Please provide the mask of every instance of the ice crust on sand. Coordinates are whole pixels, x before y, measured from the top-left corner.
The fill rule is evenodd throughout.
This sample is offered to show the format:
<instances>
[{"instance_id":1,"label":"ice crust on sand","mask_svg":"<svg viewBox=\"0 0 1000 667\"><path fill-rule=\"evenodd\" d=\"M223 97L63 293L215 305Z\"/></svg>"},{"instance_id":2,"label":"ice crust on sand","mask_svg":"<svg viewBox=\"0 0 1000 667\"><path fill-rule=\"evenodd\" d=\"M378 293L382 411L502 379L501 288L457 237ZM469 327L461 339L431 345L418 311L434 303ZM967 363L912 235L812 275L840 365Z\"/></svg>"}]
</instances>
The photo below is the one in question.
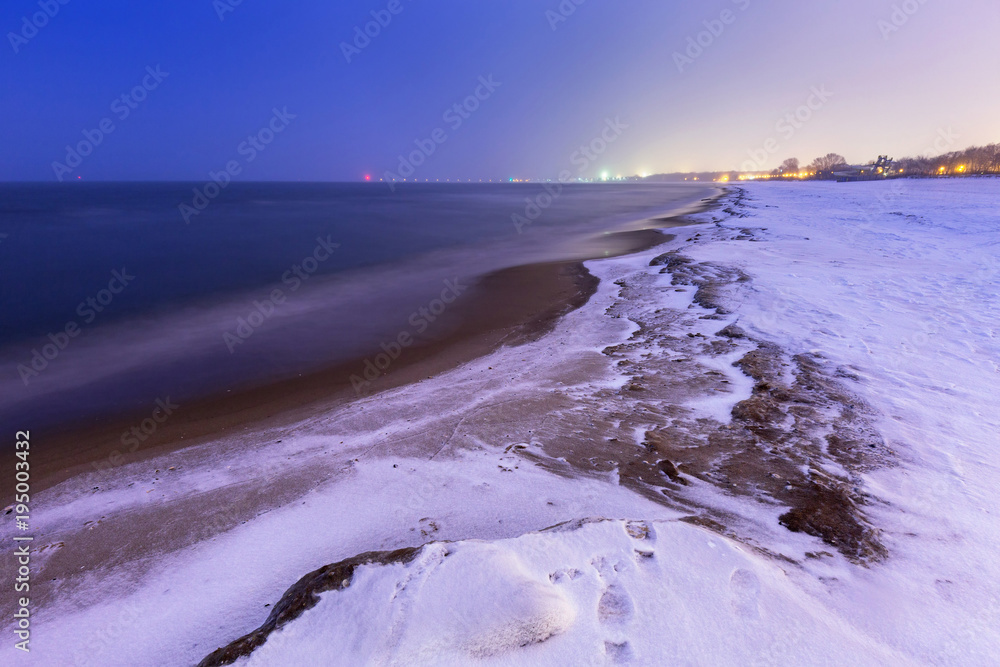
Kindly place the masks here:
<instances>
[{"instance_id":1,"label":"ice crust on sand","mask_svg":"<svg viewBox=\"0 0 1000 667\"><path fill-rule=\"evenodd\" d=\"M52 665L190 665L260 625L286 590L306 573L365 552L424 546L410 564L361 567L347 589L323 593L319 604L273 634L248 660L268 664L412 664L415 655L432 664L1000 664L1000 509L996 497L1000 394L1000 316L997 309L1000 180L752 184L659 249L587 264L602 283L593 298L539 341L503 349L440 376L364 399L278 432L241 433L153 460L67 481L35 498L33 659ZM794 507L784 477L836 479L888 555L856 564L823 537L822 516L803 511L793 533L779 522ZM773 457L774 466L740 487L743 458L725 468L727 450L711 449L711 467L682 457L698 444L679 435L700 433L691 423ZM830 453L853 445L827 435L821 418L844 411L877 433L892 456L855 463ZM812 422L818 434L805 440L744 441L737 406L756 397L761 416L777 405L787 434L799 435L793 415ZM735 363L766 343L786 366L766 388ZM864 400L805 413L797 400L834 396ZM696 264L716 279L709 289L673 281ZM650 265L656 258L675 251L689 263ZM806 393L781 395L799 376ZM14 662L11 646L3 646L0 660ZM449 615L453 598L464 620Z\"/></svg>"}]
</instances>

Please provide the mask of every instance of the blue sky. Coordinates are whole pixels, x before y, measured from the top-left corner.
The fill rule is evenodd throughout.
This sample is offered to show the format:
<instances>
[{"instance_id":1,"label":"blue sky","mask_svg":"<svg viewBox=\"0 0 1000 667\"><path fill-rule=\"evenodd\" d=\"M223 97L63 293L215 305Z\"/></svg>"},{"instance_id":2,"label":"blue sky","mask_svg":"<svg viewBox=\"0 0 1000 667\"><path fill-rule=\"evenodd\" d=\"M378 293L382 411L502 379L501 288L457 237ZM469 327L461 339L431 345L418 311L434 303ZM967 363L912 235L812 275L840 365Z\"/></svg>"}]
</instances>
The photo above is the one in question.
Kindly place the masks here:
<instances>
[{"instance_id":1,"label":"blue sky","mask_svg":"<svg viewBox=\"0 0 1000 667\"><path fill-rule=\"evenodd\" d=\"M805 161L834 150L857 162L887 152L898 157L931 151L944 132L948 149L999 141L1000 4L992 0L824 0L812 1L714 0L710 2L574 0L397 0L265 3L258 0L179 0L169 3L40 1L53 15L24 28L41 9L38 0L8 0L0 11L2 88L0 179L55 181L53 162L65 163L68 151L109 118L115 127L69 175L88 180L200 180L238 159L244 180L355 180L397 169L399 160L441 127L448 135L419 169L421 178L550 177L569 167L573 151L599 137L607 119L618 119L629 128L593 164L588 175L735 168L759 157L767 169L794 155ZM249 164L237 149L267 125L275 108L296 116ZM480 76L492 76L500 85L452 131L443 113L475 93ZM111 102L141 86L149 66L168 74L121 120ZM347 59L343 47L372 19L373 10L388 24ZM791 125L777 121L798 111L800 119ZM828 91L820 103L812 91Z\"/></svg>"}]
</instances>

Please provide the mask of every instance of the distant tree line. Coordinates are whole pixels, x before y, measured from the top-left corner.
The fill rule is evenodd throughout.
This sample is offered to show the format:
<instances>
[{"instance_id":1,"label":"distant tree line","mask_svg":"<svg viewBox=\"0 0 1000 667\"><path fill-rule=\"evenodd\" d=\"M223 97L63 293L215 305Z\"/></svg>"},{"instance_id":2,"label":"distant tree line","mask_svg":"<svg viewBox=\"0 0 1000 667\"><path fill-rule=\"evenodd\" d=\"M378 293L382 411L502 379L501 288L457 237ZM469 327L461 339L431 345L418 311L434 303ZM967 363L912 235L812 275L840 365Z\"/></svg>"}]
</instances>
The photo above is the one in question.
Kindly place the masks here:
<instances>
[{"instance_id":1,"label":"distant tree line","mask_svg":"<svg viewBox=\"0 0 1000 667\"><path fill-rule=\"evenodd\" d=\"M965 150L947 153L936 157L910 157L896 161L896 167L903 170L904 175L936 175L944 172L950 174L995 174L1000 173L1000 144L991 144L986 146L976 147L970 147Z\"/></svg>"},{"instance_id":2,"label":"distant tree line","mask_svg":"<svg viewBox=\"0 0 1000 667\"><path fill-rule=\"evenodd\" d=\"M995 174L1000 173L1000 144L991 144L986 146L968 148L934 157L909 157L894 161L894 170L905 175L919 176ZM830 153L812 161L808 166L801 168L798 158L790 158L784 161L781 166L770 173L775 176L798 173L804 171L821 177L827 176L848 164L844 157L835 153Z\"/></svg>"},{"instance_id":3,"label":"distant tree line","mask_svg":"<svg viewBox=\"0 0 1000 667\"><path fill-rule=\"evenodd\" d=\"M992 144L984 146L968 148L934 157L909 157L897 160L887 172L889 176L917 176L1000 174L1000 144ZM850 169L847 160L837 153L828 153L803 166L797 158L790 158L784 161L780 167L762 175L758 172L756 178L799 176L807 178L835 178L834 172ZM660 174L646 177L635 176L627 180L648 181L714 181L719 180L734 181L744 176L738 171L724 172L705 172Z\"/></svg>"},{"instance_id":4,"label":"distant tree line","mask_svg":"<svg viewBox=\"0 0 1000 667\"><path fill-rule=\"evenodd\" d=\"M831 153L817 158L803 169L800 166L800 161L796 158L790 158L784 161L780 167L772 171L772 175L795 174L804 171L810 173L818 173L829 172L842 165L846 165L848 161L842 156L835 153Z\"/></svg>"}]
</instances>

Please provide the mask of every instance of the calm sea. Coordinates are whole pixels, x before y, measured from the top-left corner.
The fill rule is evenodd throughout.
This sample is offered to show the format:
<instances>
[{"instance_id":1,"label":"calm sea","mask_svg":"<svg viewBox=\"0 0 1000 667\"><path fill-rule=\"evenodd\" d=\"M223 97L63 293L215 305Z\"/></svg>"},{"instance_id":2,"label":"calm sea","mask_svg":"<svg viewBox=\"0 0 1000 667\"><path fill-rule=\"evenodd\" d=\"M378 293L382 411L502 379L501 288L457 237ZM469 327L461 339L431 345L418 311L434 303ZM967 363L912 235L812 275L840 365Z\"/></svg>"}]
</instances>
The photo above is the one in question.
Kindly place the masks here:
<instances>
[{"instance_id":1,"label":"calm sea","mask_svg":"<svg viewBox=\"0 0 1000 667\"><path fill-rule=\"evenodd\" d=\"M542 261L593 258L616 251L608 234L677 210L711 194L711 187L655 184L582 184L546 189L540 184L403 185L392 192L384 184L232 184L187 224L177 205L191 202L193 184L0 184L0 419L16 429L35 419L53 423L136 409L169 395L175 401L300 373L367 354L380 343L413 326L410 316L439 296L449 280L471 285L478 276L498 269Z\"/></svg>"}]
</instances>

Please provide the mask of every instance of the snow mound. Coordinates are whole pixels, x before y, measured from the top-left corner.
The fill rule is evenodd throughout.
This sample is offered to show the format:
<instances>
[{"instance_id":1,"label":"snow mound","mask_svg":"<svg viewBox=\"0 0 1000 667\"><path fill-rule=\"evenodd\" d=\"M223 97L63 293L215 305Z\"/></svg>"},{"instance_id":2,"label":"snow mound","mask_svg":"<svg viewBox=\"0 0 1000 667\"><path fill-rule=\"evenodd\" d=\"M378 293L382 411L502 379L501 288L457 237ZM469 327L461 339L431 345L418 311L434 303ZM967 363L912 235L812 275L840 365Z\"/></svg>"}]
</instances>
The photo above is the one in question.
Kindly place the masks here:
<instances>
[{"instance_id":1,"label":"snow mound","mask_svg":"<svg viewBox=\"0 0 1000 667\"><path fill-rule=\"evenodd\" d=\"M323 593L317 605L273 633L257 651L237 664L258 666L300 664L351 665L472 665L745 664L751 662L809 664L909 664L906 659L861 633L791 582L776 563L730 540L685 522L591 520L506 540L431 543L409 563L361 566L347 588Z\"/></svg>"},{"instance_id":2,"label":"snow mound","mask_svg":"<svg viewBox=\"0 0 1000 667\"><path fill-rule=\"evenodd\" d=\"M513 551L488 544L480 544L473 548L459 549L442 563L435 574L424 583L412 612L413 618L440 619L432 625L422 623L410 626L402 644L404 653L435 655L442 639L450 653L464 652L478 658L501 656L514 650L542 642L567 630L575 618L575 610L563 594L551 582L534 579Z\"/></svg>"}]
</instances>

